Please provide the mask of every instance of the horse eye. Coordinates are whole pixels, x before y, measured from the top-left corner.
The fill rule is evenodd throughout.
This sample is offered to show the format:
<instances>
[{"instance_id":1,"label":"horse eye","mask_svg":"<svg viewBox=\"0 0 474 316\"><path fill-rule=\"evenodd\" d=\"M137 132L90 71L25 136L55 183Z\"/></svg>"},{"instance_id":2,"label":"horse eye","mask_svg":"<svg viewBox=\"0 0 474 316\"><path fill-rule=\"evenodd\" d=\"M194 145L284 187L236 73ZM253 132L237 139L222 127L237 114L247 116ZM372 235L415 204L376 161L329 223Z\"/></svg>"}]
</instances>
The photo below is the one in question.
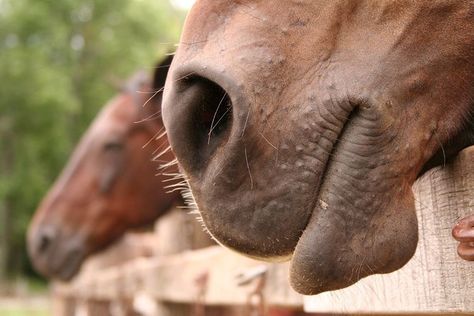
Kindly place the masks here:
<instances>
[{"instance_id":1,"label":"horse eye","mask_svg":"<svg viewBox=\"0 0 474 316\"><path fill-rule=\"evenodd\" d=\"M123 148L123 144L117 141L110 141L112 142L108 142L103 145L103 149L106 151L117 151L122 149Z\"/></svg>"}]
</instances>

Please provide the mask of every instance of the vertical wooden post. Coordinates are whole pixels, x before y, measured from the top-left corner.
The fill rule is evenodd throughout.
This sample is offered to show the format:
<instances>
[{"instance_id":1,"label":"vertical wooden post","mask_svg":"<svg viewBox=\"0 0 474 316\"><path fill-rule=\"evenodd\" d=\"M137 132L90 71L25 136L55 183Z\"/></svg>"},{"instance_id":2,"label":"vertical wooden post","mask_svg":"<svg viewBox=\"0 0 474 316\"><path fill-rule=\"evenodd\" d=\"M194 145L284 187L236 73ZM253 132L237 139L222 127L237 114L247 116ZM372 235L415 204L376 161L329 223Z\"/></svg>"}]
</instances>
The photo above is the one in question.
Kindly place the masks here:
<instances>
[{"instance_id":1,"label":"vertical wooden post","mask_svg":"<svg viewBox=\"0 0 474 316\"><path fill-rule=\"evenodd\" d=\"M185 251L207 247L215 244L195 218L184 210L180 209L173 209L165 216L157 222L155 228L157 239L156 255L160 256L176 254ZM164 302L158 302L159 315L191 315L192 309L191 305L172 304Z\"/></svg>"},{"instance_id":2,"label":"vertical wooden post","mask_svg":"<svg viewBox=\"0 0 474 316\"><path fill-rule=\"evenodd\" d=\"M155 226L155 229L157 244L155 251L158 256L177 254L184 251L199 249L214 245L216 244L205 231L201 224L191 215L184 210L176 208L172 210L158 221Z\"/></svg>"},{"instance_id":3,"label":"vertical wooden post","mask_svg":"<svg viewBox=\"0 0 474 316\"><path fill-rule=\"evenodd\" d=\"M55 294L53 290L52 301L52 316L75 316L76 314L76 304L75 300L71 298L65 297L56 293Z\"/></svg>"}]
</instances>

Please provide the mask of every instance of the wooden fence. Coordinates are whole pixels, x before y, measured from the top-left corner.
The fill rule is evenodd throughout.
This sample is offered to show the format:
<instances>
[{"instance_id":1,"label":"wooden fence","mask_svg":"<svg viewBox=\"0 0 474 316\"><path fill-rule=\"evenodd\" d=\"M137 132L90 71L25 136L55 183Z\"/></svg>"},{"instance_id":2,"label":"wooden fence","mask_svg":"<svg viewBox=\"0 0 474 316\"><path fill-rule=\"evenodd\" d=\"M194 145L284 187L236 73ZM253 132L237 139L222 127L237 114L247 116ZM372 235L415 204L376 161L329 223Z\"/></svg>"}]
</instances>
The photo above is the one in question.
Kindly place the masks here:
<instances>
[{"instance_id":1,"label":"wooden fence","mask_svg":"<svg viewBox=\"0 0 474 316\"><path fill-rule=\"evenodd\" d=\"M417 181L414 187L420 231L420 239L415 257L403 268L392 274L371 276L346 289L310 297L304 297L294 292L288 285L287 264L267 264L249 259L217 246L196 250L185 250L196 248L192 243L197 237L182 228L190 225L182 216L161 223L161 227L175 227L171 229L160 229L166 233L157 234L157 241L164 240L167 246L174 243L180 245L164 251L165 255L136 260L95 273L86 274L70 284L55 284L53 288L55 299L55 316L73 315L79 310L85 315L133 315L137 310L146 315L263 315L261 307L271 306L317 313L335 313L358 314L376 313L383 314L464 314L474 315L474 263L462 261L456 254L457 243L451 238L451 229L458 219L474 212L474 146L460 153L457 159L448 165L430 171ZM233 313L221 306L242 306L233 309ZM174 242L187 235L189 242Z\"/></svg>"}]
</instances>

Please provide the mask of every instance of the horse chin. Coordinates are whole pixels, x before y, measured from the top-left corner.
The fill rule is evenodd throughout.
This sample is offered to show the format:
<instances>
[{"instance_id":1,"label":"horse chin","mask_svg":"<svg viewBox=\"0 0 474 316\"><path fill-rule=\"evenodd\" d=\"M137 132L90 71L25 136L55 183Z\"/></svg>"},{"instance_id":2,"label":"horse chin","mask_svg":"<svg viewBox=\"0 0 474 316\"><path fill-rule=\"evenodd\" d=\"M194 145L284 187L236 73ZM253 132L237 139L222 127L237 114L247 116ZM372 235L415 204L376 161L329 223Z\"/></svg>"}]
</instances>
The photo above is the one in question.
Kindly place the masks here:
<instances>
[{"instance_id":1,"label":"horse chin","mask_svg":"<svg viewBox=\"0 0 474 316\"><path fill-rule=\"evenodd\" d=\"M326 167L313 212L307 225L298 242L291 260L290 281L294 289L302 294L313 295L328 291L344 288L369 275L394 272L404 266L414 254L418 240L418 229L411 178L405 174L398 175L396 170L403 170L399 165L387 164L370 148L365 149L374 153L369 156L375 168L361 172L367 165L367 158L348 149L362 139L357 138L356 128L351 125L340 136L341 141L336 147Z\"/></svg>"},{"instance_id":2,"label":"horse chin","mask_svg":"<svg viewBox=\"0 0 474 316\"><path fill-rule=\"evenodd\" d=\"M74 253L69 256L65 257L58 256L51 260L40 260L33 263L35 267L42 275L46 277L56 279L65 282L72 280L79 272L85 257L85 254L79 253ZM60 264L56 263L60 261Z\"/></svg>"},{"instance_id":3,"label":"horse chin","mask_svg":"<svg viewBox=\"0 0 474 316\"><path fill-rule=\"evenodd\" d=\"M79 272L86 256L85 252L73 252L65 259L65 263L54 273L53 277L65 282L72 280Z\"/></svg>"},{"instance_id":4,"label":"horse chin","mask_svg":"<svg viewBox=\"0 0 474 316\"><path fill-rule=\"evenodd\" d=\"M297 292L307 295L315 295L322 292L335 290L347 287L367 276L375 274L388 273L398 270L406 264L415 252L418 238L415 212L412 208L402 205L391 205L379 212L380 216L373 217L366 226L351 219L341 217L341 213L350 212L347 208L342 211L330 200L327 204L319 204L298 243L291 259L290 276L291 285Z\"/></svg>"}]
</instances>

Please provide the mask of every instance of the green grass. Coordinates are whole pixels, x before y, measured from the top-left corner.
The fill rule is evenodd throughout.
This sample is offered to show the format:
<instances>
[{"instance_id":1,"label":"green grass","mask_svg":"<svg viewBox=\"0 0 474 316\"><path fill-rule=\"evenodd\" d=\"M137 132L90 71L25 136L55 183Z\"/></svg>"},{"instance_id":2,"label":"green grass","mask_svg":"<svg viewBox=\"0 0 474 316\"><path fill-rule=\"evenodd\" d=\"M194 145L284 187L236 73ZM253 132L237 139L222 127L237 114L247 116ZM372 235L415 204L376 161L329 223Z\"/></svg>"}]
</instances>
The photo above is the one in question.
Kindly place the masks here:
<instances>
[{"instance_id":1,"label":"green grass","mask_svg":"<svg viewBox=\"0 0 474 316\"><path fill-rule=\"evenodd\" d=\"M20 309L22 308L16 309L18 308L10 309L2 309L0 306L0 315L3 316L49 316L51 315L49 310L47 309Z\"/></svg>"}]
</instances>

